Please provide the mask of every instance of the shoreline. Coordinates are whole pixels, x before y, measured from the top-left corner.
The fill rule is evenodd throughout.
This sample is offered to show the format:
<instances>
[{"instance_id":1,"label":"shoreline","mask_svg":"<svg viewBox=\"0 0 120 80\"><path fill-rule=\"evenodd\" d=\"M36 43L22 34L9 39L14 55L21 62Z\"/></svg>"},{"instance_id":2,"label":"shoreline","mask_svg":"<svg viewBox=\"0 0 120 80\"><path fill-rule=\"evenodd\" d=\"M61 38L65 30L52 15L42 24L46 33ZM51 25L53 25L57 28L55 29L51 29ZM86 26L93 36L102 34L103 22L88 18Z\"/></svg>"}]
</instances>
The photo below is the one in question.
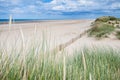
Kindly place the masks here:
<instances>
[{"instance_id":1,"label":"shoreline","mask_svg":"<svg viewBox=\"0 0 120 80\"><path fill-rule=\"evenodd\" d=\"M16 19L16 21L13 20L12 23L14 24L27 23L35 23L39 22L37 23L42 22L51 22L55 21L53 22L58 21L73 21L86 20L95 20L93 19L64 19L66 20L62 19L52 20L53 19L49 20L50 19L46 20L39 20L35 19L37 20L32 19L34 20L30 19ZM2 21L2 19L0 19L0 25L3 24L9 24L9 20L7 18L7 21ZM3 18L3 20L4 20L4 19ZM17 22L17 20L18 20L18 21Z\"/></svg>"}]
</instances>

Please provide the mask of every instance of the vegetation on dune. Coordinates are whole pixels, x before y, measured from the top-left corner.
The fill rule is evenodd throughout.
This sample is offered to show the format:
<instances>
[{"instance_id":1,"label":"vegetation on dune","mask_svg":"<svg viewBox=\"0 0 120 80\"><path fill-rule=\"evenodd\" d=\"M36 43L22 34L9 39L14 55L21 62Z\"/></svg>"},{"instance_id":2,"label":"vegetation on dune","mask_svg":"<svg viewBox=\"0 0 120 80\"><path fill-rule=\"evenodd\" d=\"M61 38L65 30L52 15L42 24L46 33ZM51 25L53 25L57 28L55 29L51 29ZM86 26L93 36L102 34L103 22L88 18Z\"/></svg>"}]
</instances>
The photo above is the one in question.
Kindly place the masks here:
<instances>
[{"instance_id":1,"label":"vegetation on dune","mask_svg":"<svg viewBox=\"0 0 120 80\"><path fill-rule=\"evenodd\" d=\"M116 34L117 38L120 39L120 31L117 31Z\"/></svg>"},{"instance_id":2,"label":"vegetation on dune","mask_svg":"<svg viewBox=\"0 0 120 80\"><path fill-rule=\"evenodd\" d=\"M118 18L116 19L120 21L120 18Z\"/></svg>"},{"instance_id":3,"label":"vegetation on dune","mask_svg":"<svg viewBox=\"0 0 120 80\"><path fill-rule=\"evenodd\" d=\"M94 36L98 38L108 37L106 36L111 33L113 31L114 31L115 28L111 25L103 23L97 23L95 24L94 24L92 28L90 30L89 34L90 36Z\"/></svg>"},{"instance_id":4,"label":"vegetation on dune","mask_svg":"<svg viewBox=\"0 0 120 80\"><path fill-rule=\"evenodd\" d=\"M100 17L95 20L92 24L91 26L93 27L88 31L89 35L89 36L93 36L99 39L107 37L110 37L108 36L114 32L117 32L115 31L120 29L120 22L118 18L111 16L102 16L104 17ZM116 37L118 38L117 35Z\"/></svg>"},{"instance_id":5,"label":"vegetation on dune","mask_svg":"<svg viewBox=\"0 0 120 80\"><path fill-rule=\"evenodd\" d=\"M16 52L15 50L11 52L7 52L7 50L0 49L0 63L1 61L0 70L0 79L3 80L99 80L119 80L120 78L120 55L117 54L120 53L116 51L110 48L111 49L104 49L94 48L94 50L92 49L84 48L83 50L77 51L74 52L72 58L64 54L67 54L63 52L60 56L62 57L60 58L56 57L57 54L55 54L48 52L42 51L45 49L40 49L40 47L32 47L28 49L28 50L25 57L23 57L23 55ZM10 53L12 54L7 54ZM20 52L22 52L21 50Z\"/></svg>"},{"instance_id":6,"label":"vegetation on dune","mask_svg":"<svg viewBox=\"0 0 120 80\"><path fill-rule=\"evenodd\" d=\"M95 20L95 22L106 22L112 20L117 20L117 18L113 16L102 16L104 17L100 17Z\"/></svg>"}]
</instances>

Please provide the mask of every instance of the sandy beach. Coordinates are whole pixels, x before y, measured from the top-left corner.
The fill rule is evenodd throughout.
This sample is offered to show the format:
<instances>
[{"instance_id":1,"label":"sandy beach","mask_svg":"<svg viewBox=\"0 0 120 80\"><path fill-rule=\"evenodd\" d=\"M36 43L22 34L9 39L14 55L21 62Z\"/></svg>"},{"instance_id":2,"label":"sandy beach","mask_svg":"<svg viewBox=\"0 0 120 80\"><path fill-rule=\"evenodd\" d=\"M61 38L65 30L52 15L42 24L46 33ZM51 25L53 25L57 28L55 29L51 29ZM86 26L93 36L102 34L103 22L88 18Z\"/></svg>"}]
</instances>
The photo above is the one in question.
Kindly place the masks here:
<instances>
[{"instance_id":1,"label":"sandy beach","mask_svg":"<svg viewBox=\"0 0 120 80\"><path fill-rule=\"evenodd\" d=\"M7 73L11 73L11 78L15 77L14 79L7 79L10 80L16 80L16 74L20 80L28 80L27 78L31 77L31 76L36 78L31 78L29 79L33 80L37 78L35 77L44 76L36 79L40 80L48 80L51 76L51 80L67 80L65 79L67 78L63 79L63 77L65 73L67 77L68 75L68 80L88 80L87 78L89 74L90 73L91 73L94 80L97 80L98 76L102 75L106 77L111 75L116 74L115 77L117 76L119 77L119 67L120 60L119 53L120 45L120 40L112 38L104 38L100 40L98 40L94 37L88 37L87 31L92 28L91 23L95 20L61 20L57 21L44 21L40 22L24 23L15 23L11 25L11 28L8 24L4 24L0 25L0 49L1 53L0 57L1 57L0 61L1 65L0 69L1 69L0 75L2 74L6 76L10 75ZM105 80L111 79L109 77ZM20 78L19 77L19 76L24 76ZM3 80L7 78L3 78ZM84 77L85 75L86 79ZM102 79L104 78L99 78ZM24 71L24 75L23 74Z\"/></svg>"},{"instance_id":2,"label":"sandy beach","mask_svg":"<svg viewBox=\"0 0 120 80\"><path fill-rule=\"evenodd\" d=\"M0 80L120 80L120 0L0 0Z\"/></svg>"},{"instance_id":3,"label":"sandy beach","mask_svg":"<svg viewBox=\"0 0 120 80\"><path fill-rule=\"evenodd\" d=\"M50 50L52 50L59 46L64 46L62 48L70 53L71 52L76 49L79 49L85 46L91 47L92 46L110 46L116 48L120 47L119 45L120 41L119 40L111 39L96 40L96 39L90 37L90 38L85 34L80 37L78 36L83 33L87 30L91 28L91 22L95 21L93 20L57 20L53 20L49 21L34 22L30 23L13 23L10 28L8 24L0 24L0 41L1 47L5 46L9 47L10 46L20 46L24 38L24 43L27 45L31 45L29 44L35 41L37 43L38 41L41 45L43 42L44 41L46 41L49 45ZM74 39L75 37L75 41Z\"/></svg>"}]
</instances>

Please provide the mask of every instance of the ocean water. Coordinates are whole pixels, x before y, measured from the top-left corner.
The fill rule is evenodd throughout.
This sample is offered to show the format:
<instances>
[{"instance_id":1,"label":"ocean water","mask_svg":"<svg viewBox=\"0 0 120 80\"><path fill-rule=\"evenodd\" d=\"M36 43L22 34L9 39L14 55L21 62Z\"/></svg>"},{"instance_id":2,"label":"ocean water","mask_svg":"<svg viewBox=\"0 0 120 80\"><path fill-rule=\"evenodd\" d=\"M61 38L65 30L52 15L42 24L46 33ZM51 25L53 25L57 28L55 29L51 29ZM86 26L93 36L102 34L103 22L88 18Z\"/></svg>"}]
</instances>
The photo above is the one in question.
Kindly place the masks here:
<instances>
[{"instance_id":1,"label":"ocean water","mask_svg":"<svg viewBox=\"0 0 120 80\"><path fill-rule=\"evenodd\" d=\"M22 22L31 22L42 21L41 19L13 19L12 21L13 23ZM0 24L4 24L9 22L9 19L0 19Z\"/></svg>"}]
</instances>

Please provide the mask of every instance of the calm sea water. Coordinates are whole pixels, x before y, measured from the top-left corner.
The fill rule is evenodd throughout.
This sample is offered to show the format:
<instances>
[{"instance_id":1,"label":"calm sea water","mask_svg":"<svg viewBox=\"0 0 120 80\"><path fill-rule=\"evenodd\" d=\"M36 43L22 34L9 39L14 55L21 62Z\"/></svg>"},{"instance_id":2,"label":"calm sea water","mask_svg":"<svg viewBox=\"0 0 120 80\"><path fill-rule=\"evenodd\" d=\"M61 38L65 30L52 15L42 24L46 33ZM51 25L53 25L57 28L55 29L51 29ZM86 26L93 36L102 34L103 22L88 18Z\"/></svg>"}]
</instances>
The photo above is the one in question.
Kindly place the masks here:
<instances>
[{"instance_id":1,"label":"calm sea water","mask_svg":"<svg viewBox=\"0 0 120 80\"><path fill-rule=\"evenodd\" d=\"M13 19L12 22L32 22L39 21L43 21L39 19ZM10 22L9 21L9 19L0 19L0 23L2 24Z\"/></svg>"}]
</instances>

